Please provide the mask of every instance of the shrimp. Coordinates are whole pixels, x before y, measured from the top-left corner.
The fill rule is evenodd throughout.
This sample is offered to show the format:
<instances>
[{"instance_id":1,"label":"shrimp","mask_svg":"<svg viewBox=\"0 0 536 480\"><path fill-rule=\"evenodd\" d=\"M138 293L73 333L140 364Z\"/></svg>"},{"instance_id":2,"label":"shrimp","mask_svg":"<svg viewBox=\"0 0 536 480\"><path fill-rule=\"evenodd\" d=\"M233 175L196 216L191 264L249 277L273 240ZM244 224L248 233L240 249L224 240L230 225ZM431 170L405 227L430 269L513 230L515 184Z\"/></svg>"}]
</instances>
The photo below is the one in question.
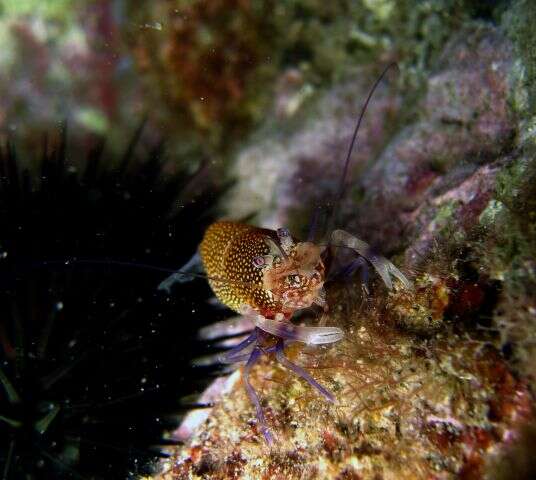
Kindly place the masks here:
<instances>
[{"instance_id":1,"label":"shrimp","mask_svg":"<svg viewBox=\"0 0 536 480\"><path fill-rule=\"evenodd\" d=\"M342 270L347 275L361 269L363 280L368 277L368 264L374 268L388 289L393 289L392 277L396 279L406 288L411 288L411 283L398 268L385 258L375 253L367 243L342 230L334 230L327 245L318 245L309 241L300 241L292 236L286 228L272 230L230 221L221 221L213 224L208 228L200 245L198 257L188 263L188 267L201 263L214 294L227 307L249 318L254 326L252 333L243 341L219 357L222 363L245 362L243 380L246 391L255 408L259 428L268 444L272 445L275 441L266 421L260 400L249 380L251 369L263 354L274 354L278 362L310 384L315 390L329 402L334 403L336 397L305 370L285 357L285 346L292 342L301 342L308 345L333 344L345 336L341 328L329 326L300 326L291 321L296 312L316 305L327 312L329 308L324 287L328 273L327 266L331 266L339 248L346 248L355 255L356 259ZM368 96L360 115L348 153L335 206L341 200L350 157L364 113L374 90L391 65L389 65L375 83ZM173 275L161 284L160 288L167 289L184 274L184 268L178 276Z\"/></svg>"}]
</instances>

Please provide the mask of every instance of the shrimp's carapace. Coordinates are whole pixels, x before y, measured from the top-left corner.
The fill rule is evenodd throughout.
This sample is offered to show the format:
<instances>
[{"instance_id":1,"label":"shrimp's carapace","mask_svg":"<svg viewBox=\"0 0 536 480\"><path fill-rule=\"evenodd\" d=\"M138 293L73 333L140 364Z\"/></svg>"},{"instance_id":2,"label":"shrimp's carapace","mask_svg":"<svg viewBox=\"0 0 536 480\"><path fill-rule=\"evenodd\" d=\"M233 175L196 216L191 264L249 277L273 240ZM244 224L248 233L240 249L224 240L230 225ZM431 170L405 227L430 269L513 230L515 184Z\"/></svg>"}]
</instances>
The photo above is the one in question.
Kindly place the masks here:
<instances>
[{"instance_id":1,"label":"shrimp's carapace","mask_svg":"<svg viewBox=\"0 0 536 480\"><path fill-rule=\"evenodd\" d=\"M200 252L203 265L209 279L209 283L217 298L224 304L236 312L240 312L242 305L249 305L257 311L278 311L280 306L271 293L263 288L263 272L253 264L253 259L257 257L264 257L270 253L270 247L266 240L274 231L234 222L222 221L213 224L208 228L200 245Z\"/></svg>"},{"instance_id":2,"label":"shrimp's carapace","mask_svg":"<svg viewBox=\"0 0 536 480\"><path fill-rule=\"evenodd\" d=\"M241 313L247 308L260 314L266 318L273 318L280 313L288 319L298 309L309 307L314 303L324 305L323 283L325 271L321 256L323 248L308 242L295 243L288 231L282 229L275 231L229 221L213 223L207 230L200 246L201 258L211 286L219 300L231 309Z\"/></svg>"}]
</instances>

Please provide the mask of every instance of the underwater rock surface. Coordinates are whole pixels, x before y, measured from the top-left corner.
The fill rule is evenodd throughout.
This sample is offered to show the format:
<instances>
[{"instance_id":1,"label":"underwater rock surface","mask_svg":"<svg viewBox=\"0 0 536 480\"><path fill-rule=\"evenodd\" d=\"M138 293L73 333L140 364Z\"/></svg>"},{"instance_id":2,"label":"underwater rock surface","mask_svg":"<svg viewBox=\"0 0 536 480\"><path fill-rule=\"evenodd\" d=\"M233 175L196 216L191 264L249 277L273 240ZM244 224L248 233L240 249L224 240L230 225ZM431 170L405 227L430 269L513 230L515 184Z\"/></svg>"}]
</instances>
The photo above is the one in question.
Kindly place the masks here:
<instances>
[{"instance_id":1,"label":"underwater rock surface","mask_svg":"<svg viewBox=\"0 0 536 480\"><path fill-rule=\"evenodd\" d=\"M380 252L395 256L395 263L411 276L416 288L411 293L397 288L391 294L376 285L370 298L356 298L344 289L331 291L327 301L332 309L328 323L345 329L346 338L329 349L289 347L289 358L304 366L336 395L337 404L329 405L306 385L267 358L252 371L251 381L261 396L269 425L278 441L270 451L256 427L255 413L240 382L236 381L184 446L174 449L157 478L361 479L444 478L513 478L504 473L512 451L521 456L514 478L529 478L534 469L521 447L532 438L536 303L536 146L529 126L533 123L523 80L525 71L516 47L499 27L473 22L451 36L427 77L426 87L417 99L386 85L376 92L354 152L353 175L338 216L338 224L379 248ZM331 200L354 121L369 84L360 80L333 87L293 128L243 149L236 161L237 186L228 202L228 211L238 218L256 210L261 225L304 228L316 203Z\"/></svg>"},{"instance_id":2,"label":"underwater rock surface","mask_svg":"<svg viewBox=\"0 0 536 480\"><path fill-rule=\"evenodd\" d=\"M447 477L456 473L474 479L501 445L513 441L520 425L531 416L531 399L526 384L515 379L495 352L480 343L449 334L425 341L406 335L390 334L370 321L369 312L354 317L362 323L359 330L348 329L348 338L330 352L318 358L318 352L295 352L296 360L312 369L314 376L336 394L339 402L334 406L328 404L307 386L292 378L281 369L266 361L254 371L253 385L266 400L264 407L277 440L271 452L257 429L250 403L240 384L214 408L208 420L187 445L166 462L166 472L156 478L257 478L261 479L374 478L378 475L385 479Z\"/></svg>"}]
</instances>

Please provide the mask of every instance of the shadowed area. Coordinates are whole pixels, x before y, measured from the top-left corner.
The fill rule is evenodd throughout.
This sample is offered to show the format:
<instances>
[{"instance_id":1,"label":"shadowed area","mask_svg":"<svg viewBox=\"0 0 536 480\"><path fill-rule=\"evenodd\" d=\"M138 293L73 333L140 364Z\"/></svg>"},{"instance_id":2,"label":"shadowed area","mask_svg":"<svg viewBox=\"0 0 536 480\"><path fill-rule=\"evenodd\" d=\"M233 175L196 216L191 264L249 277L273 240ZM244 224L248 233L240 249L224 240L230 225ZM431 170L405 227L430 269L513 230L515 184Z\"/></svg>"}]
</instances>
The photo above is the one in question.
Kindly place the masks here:
<instances>
[{"instance_id":1,"label":"shadowed area","mask_svg":"<svg viewBox=\"0 0 536 480\"><path fill-rule=\"evenodd\" d=\"M210 368L190 368L190 359L208 350L196 340L196 331L215 315L206 300L211 296L204 280L195 280L174 289L170 296L157 291L157 286L167 273L145 269L141 263L167 268L179 266L193 253L206 224L211 220L212 205L218 196L217 191L186 193L196 178L179 168L178 173L165 175L162 170L165 156L161 145L148 146L139 141L140 128L122 157L107 154L101 141L91 148L67 144L66 135L44 147L41 159L18 158L14 145L4 145L0 151L0 418L0 478L122 478L151 468L149 461L161 455L159 446L166 443L164 432L177 426L183 397L201 390Z\"/></svg>"}]
</instances>

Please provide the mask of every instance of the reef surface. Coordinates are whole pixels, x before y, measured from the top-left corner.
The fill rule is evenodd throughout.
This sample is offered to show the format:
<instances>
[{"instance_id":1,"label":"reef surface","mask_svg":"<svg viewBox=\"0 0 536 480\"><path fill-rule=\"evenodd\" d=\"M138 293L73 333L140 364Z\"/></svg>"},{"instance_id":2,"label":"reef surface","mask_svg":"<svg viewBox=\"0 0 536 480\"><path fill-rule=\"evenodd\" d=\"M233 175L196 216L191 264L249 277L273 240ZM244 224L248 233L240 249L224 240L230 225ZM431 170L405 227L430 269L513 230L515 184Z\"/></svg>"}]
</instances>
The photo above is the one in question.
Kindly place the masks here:
<instances>
[{"instance_id":1,"label":"reef surface","mask_svg":"<svg viewBox=\"0 0 536 480\"><path fill-rule=\"evenodd\" d=\"M252 371L252 382L262 397L269 424L277 440L272 450L265 444L237 371L232 375L218 401L184 444L172 450L156 479L205 478L358 479L445 478L529 478L534 471L525 448L533 435L536 294L536 177L533 97L526 47L512 31L519 32L521 17L534 14L527 2L516 2L497 22L469 20L448 35L428 67L421 69L422 87L416 91L390 78L375 94L360 134L337 224L367 241L391 258L414 281L414 291L388 291L374 283L371 296L360 295L357 283L332 290L328 298L331 313L327 323L345 328L346 338L329 349L290 347L289 356L308 370L338 397L335 405L326 404L312 389L267 358ZM292 71L281 75L273 115L235 156L234 173L238 180L226 203L229 216L240 218L253 213L260 225L272 227L284 225L304 233L314 207L332 201L355 118L377 71L369 63L356 80L346 79L319 93L312 102L293 111L299 90L287 86L301 80Z\"/></svg>"}]
</instances>

